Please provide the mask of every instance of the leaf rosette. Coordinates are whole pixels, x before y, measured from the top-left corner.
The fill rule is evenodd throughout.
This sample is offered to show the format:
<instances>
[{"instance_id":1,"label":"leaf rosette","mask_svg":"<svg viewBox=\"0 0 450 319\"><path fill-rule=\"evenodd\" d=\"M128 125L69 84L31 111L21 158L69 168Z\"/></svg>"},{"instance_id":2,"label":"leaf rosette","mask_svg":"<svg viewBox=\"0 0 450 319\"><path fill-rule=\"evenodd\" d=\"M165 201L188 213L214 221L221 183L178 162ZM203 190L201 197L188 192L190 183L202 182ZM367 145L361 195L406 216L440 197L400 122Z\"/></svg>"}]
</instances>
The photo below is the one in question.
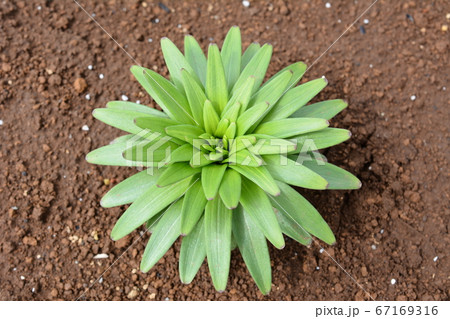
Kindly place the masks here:
<instances>
[{"instance_id":1,"label":"leaf rosette","mask_svg":"<svg viewBox=\"0 0 450 319\"><path fill-rule=\"evenodd\" d=\"M358 189L362 183L348 172L327 162L318 150L342 143L350 137L350 131L329 127L329 120L348 105L342 100L329 100L307 105L328 83L324 77L297 85L306 70L306 64L299 62L288 66L263 83L272 53L272 45L252 43L242 55L241 36L239 27L231 27L220 50L216 44L210 44L206 57L197 41L191 36L185 36L184 55L167 37L161 40L162 51L170 74L170 81L152 70L137 66L130 68L133 75L163 111L139 104L123 101L108 102L107 107L94 110L93 116L103 122L128 133L109 144L87 154L87 161L94 164L139 167L145 169L113 187L101 200L101 206L110 207L131 204L119 219L111 232L111 237L117 241L144 224L152 234L142 257L141 270L145 272L151 269L181 235L182 239L179 260L179 271L182 282L191 283L206 257L214 286L219 291L225 290L229 274L231 250L238 248L251 275L262 293L267 294L271 288L271 267L267 241L279 249L283 248L285 235L308 247L314 236L331 245L336 241L330 228L318 212L294 187L322 190L329 189Z\"/></svg>"}]
</instances>

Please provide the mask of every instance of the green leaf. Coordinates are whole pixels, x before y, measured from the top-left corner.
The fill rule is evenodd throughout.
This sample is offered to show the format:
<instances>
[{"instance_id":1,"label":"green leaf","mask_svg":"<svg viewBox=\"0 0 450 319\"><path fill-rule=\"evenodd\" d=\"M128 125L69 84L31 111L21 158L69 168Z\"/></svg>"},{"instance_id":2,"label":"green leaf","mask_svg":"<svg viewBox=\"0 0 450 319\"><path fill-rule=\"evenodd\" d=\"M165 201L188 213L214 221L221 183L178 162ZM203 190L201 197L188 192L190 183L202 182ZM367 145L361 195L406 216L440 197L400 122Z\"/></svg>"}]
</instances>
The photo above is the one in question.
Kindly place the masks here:
<instances>
[{"instance_id":1,"label":"green leaf","mask_svg":"<svg viewBox=\"0 0 450 319\"><path fill-rule=\"evenodd\" d=\"M262 85L261 89L268 85L275 79L286 71L288 71L288 70L292 72L292 76L287 86L285 91L291 88L297 84L300 80L305 72L307 67L305 63L301 62L296 62L286 67L278 72Z\"/></svg>"},{"instance_id":2,"label":"green leaf","mask_svg":"<svg viewBox=\"0 0 450 319\"><path fill-rule=\"evenodd\" d=\"M312 241L311 235L307 232L297 223L293 219L289 217L285 214L281 213L276 209L275 213L281 229L283 233L293 239L302 244L309 247Z\"/></svg>"},{"instance_id":3,"label":"green leaf","mask_svg":"<svg viewBox=\"0 0 450 319\"><path fill-rule=\"evenodd\" d=\"M224 66L223 66L219 50L216 44L210 44L208 52L207 67L206 90L206 94L208 98L212 103L216 112L220 114L225 107L228 101L228 96L227 81L225 75Z\"/></svg>"},{"instance_id":4,"label":"green leaf","mask_svg":"<svg viewBox=\"0 0 450 319\"><path fill-rule=\"evenodd\" d=\"M145 113L143 114L154 116L166 118L168 117L167 114L148 106L140 104L127 101L111 101L106 104L106 108L110 109L134 112Z\"/></svg>"},{"instance_id":5,"label":"green leaf","mask_svg":"<svg viewBox=\"0 0 450 319\"><path fill-rule=\"evenodd\" d=\"M162 211L155 215L147 221L146 220L145 227L146 231L151 234L152 233L153 233L158 223L165 211Z\"/></svg>"},{"instance_id":6,"label":"green leaf","mask_svg":"<svg viewBox=\"0 0 450 319\"><path fill-rule=\"evenodd\" d=\"M130 146L123 151L122 156L124 159L128 160L130 166L140 166L142 162L145 166L149 165L152 166L152 163L158 163L162 161L166 162L167 158L171 153L174 150L179 147L179 144L172 142L170 137L166 136L162 136L158 133L152 133L153 137L144 138L131 142L126 143ZM165 165L162 162L161 165Z\"/></svg>"},{"instance_id":7,"label":"green leaf","mask_svg":"<svg viewBox=\"0 0 450 319\"><path fill-rule=\"evenodd\" d=\"M250 102L250 105L256 105L251 107L252 109L260 103L264 102L269 104L264 113L260 114L257 120L252 125L247 131L253 132L258 125L262 122L265 117L271 110L284 93L289 82L292 77L292 71L288 70L278 76L274 79L268 85L263 88L259 89Z\"/></svg>"},{"instance_id":8,"label":"green leaf","mask_svg":"<svg viewBox=\"0 0 450 319\"><path fill-rule=\"evenodd\" d=\"M304 165L299 164L292 160L283 156L277 155L268 155L263 157L267 164L267 169L273 177L276 180L285 182L289 184L305 188L321 190L327 189L328 183L325 179Z\"/></svg>"},{"instance_id":9,"label":"green leaf","mask_svg":"<svg viewBox=\"0 0 450 319\"><path fill-rule=\"evenodd\" d=\"M165 130L168 135L174 137L192 144L194 143L194 140L199 139L199 136L205 132L200 128L196 126L187 124L183 124L185 125L180 125L168 126Z\"/></svg>"},{"instance_id":10,"label":"green leaf","mask_svg":"<svg viewBox=\"0 0 450 319\"><path fill-rule=\"evenodd\" d=\"M332 118L348 106L348 104L346 101L339 99L329 100L316 103L308 105L302 107L291 115L291 117L310 117L327 119L328 120Z\"/></svg>"},{"instance_id":11,"label":"green leaf","mask_svg":"<svg viewBox=\"0 0 450 319\"><path fill-rule=\"evenodd\" d=\"M222 118L219 122L217 126L217 128L215 132L214 136L223 138L221 137L225 136L224 135L229 126L230 123L228 119L224 119Z\"/></svg>"},{"instance_id":12,"label":"green leaf","mask_svg":"<svg viewBox=\"0 0 450 319\"><path fill-rule=\"evenodd\" d=\"M100 204L103 207L113 207L131 203L133 202L148 190L148 188L154 185L164 169L155 169L151 168L135 174L119 183L109 190L101 199Z\"/></svg>"},{"instance_id":13,"label":"green leaf","mask_svg":"<svg viewBox=\"0 0 450 319\"><path fill-rule=\"evenodd\" d=\"M288 140L276 138L274 137L268 136L264 138L259 138L254 146L247 149L254 154L262 155L281 154L286 154L294 151L297 149L297 145L294 140Z\"/></svg>"},{"instance_id":14,"label":"green leaf","mask_svg":"<svg viewBox=\"0 0 450 319\"><path fill-rule=\"evenodd\" d=\"M216 196L224 174L227 167L227 165L218 165L212 164L214 165L209 165L202 168L201 180L202 182L203 188L205 195L208 200L213 200Z\"/></svg>"},{"instance_id":15,"label":"green leaf","mask_svg":"<svg viewBox=\"0 0 450 319\"><path fill-rule=\"evenodd\" d=\"M272 107L280 98L284 93L287 86L293 74L291 70L287 70L282 73L271 79L270 83L267 84L262 87L253 95L249 104L251 105L255 105L262 102L267 102Z\"/></svg>"},{"instance_id":16,"label":"green leaf","mask_svg":"<svg viewBox=\"0 0 450 319\"><path fill-rule=\"evenodd\" d=\"M188 61L189 65L191 65L204 87L206 83L206 78L207 60L200 46L192 35L185 36L184 44L186 60Z\"/></svg>"},{"instance_id":17,"label":"green leaf","mask_svg":"<svg viewBox=\"0 0 450 319\"><path fill-rule=\"evenodd\" d=\"M314 97L326 86L328 82L325 78L319 78L306 83L289 90L286 93L270 111L266 117L264 118L264 122L287 118L299 109L305 105Z\"/></svg>"},{"instance_id":18,"label":"green leaf","mask_svg":"<svg viewBox=\"0 0 450 319\"><path fill-rule=\"evenodd\" d=\"M206 250L208 265L215 289L219 291L224 291L227 284L230 264L231 250L232 220L232 211L226 208L223 204L219 197L213 200L208 202L206 206L204 222Z\"/></svg>"},{"instance_id":19,"label":"green leaf","mask_svg":"<svg viewBox=\"0 0 450 319\"><path fill-rule=\"evenodd\" d=\"M258 43L255 42L250 44L244 53L241 60L241 71L244 70L244 69L250 61L259 50L261 47L259 43Z\"/></svg>"},{"instance_id":20,"label":"green leaf","mask_svg":"<svg viewBox=\"0 0 450 319\"><path fill-rule=\"evenodd\" d=\"M246 148L248 149L252 147L255 142L256 144L256 138L255 136L247 135L237 136L233 141L229 141L232 143L230 149L230 154L232 154Z\"/></svg>"},{"instance_id":21,"label":"green leaf","mask_svg":"<svg viewBox=\"0 0 450 319\"><path fill-rule=\"evenodd\" d=\"M180 235L181 213L182 200L179 200L166 210L166 211L158 222L154 230L146 247L141 261L140 268L144 273L149 271L164 255Z\"/></svg>"},{"instance_id":22,"label":"green leaf","mask_svg":"<svg viewBox=\"0 0 450 319\"><path fill-rule=\"evenodd\" d=\"M268 294L271 289L271 268L269 252L265 236L246 213L242 209L238 209L233 212L232 230L233 234L245 263L252 277L260 290L264 294Z\"/></svg>"},{"instance_id":23,"label":"green leaf","mask_svg":"<svg viewBox=\"0 0 450 319\"><path fill-rule=\"evenodd\" d=\"M224 136L228 138L229 139L234 139L236 135L236 130L237 130L235 122L231 122L229 126L226 131Z\"/></svg>"},{"instance_id":24,"label":"green leaf","mask_svg":"<svg viewBox=\"0 0 450 319\"><path fill-rule=\"evenodd\" d=\"M143 73L143 75L151 90L149 93L159 106L173 119L178 121L178 122L190 124L197 124L192 116L188 102L182 93L179 92L175 86L166 79L154 71L146 69Z\"/></svg>"},{"instance_id":25,"label":"green leaf","mask_svg":"<svg viewBox=\"0 0 450 319\"><path fill-rule=\"evenodd\" d=\"M195 168L191 167L188 163L184 162L180 163L175 163L167 167L158 179L157 184L158 187L164 187L168 185L172 184L184 179L200 172L201 172L201 168Z\"/></svg>"},{"instance_id":26,"label":"green leaf","mask_svg":"<svg viewBox=\"0 0 450 319\"><path fill-rule=\"evenodd\" d=\"M181 72L183 84L192 113L195 120L199 125L203 127L203 106L206 100L206 96L203 90L199 84L193 79L189 72L184 69Z\"/></svg>"},{"instance_id":27,"label":"green leaf","mask_svg":"<svg viewBox=\"0 0 450 319\"><path fill-rule=\"evenodd\" d=\"M132 134L127 134L116 138L112 141L109 143L112 144L123 143L128 141L132 141L136 139L136 135Z\"/></svg>"},{"instance_id":28,"label":"green leaf","mask_svg":"<svg viewBox=\"0 0 450 319\"><path fill-rule=\"evenodd\" d=\"M173 120L168 118L146 117L138 117L134 119L135 126L136 125L139 129L140 131L146 129L154 132L158 132L163 134L166 135L165 129L169 126L180 124L179 122Z\"/></svg>"},{"instance_id":29,"label":"green leaf","mask_svg":"<svg viewBox=\"0 0 450 319\"><path fill-rule=\"evenodd\" d=\"M335 145L339 144L347 140L351 137L351 132L347 130L343 129L335 128L325 128L325 129L296 136L293 136L292 139L297 141L297 146L296 153L302 152L303 153L307 151L321 149L329 147Z\"/></svg>"},{"instance_id":30,"label":"green leaf","mask_svg":"<svg viewBox=\"0 0 450 319\"><path fill-rule=\"evenodd\" d=\"M236 89L236 90L231 96L223 112L222 111L222 116L230 120L231 121L235 121L237 118L236 111L236 107L240 112L240 113L244 112L250 100L255 82L255 76L249 76L242 86ZM239 105L236 104L239 103Z\"/></svg>"},{"instance_id":31,"label":"green leaf","mask_svg":"<svg viewBox=\"0 0 450 319\"><path fill-rule=\"evenodd\" d=\"M312 157L311 160L303 161L303 165L324 178L329 184L327 189L359 189L361 186L361 181L356 177L352 174L345 170L339 167L321 160L312 160Z\"/></svg>"},{"instance_id":32,"label":"green leaf","mask_svg":"<svg viewBox=\"0 0 450 319\"><path fill-rule=\"evenodd\" d=\"M187 101L181 93L177 91L175 87L167 80L158 74L150 70L137 65L133 65L130 70L134 76L151 97L154 98L157 103L164 111L168 116L174 119L181 119L187 115L181 116L186 112L184 108L188 107ZM171 114L173 110L176 114ZM174 94L173 98L170 94ZM177 107L178 103L180 106Z\"/></svg>"},{"instance_id":33,"label":"green leaf","mask_svg":"<svg viewBox=\"0 0 450 319\"><path fill-rule=\"evenodd\" d=\"M221 116L222 119L226 119L230 121L230 122L234 122L236 121L238 117L240 112L241 104L240 102L236 102L230 107L225 109Z\"/></svg>"},{"instance_id":34,"label":"green leaf","mask_svg":"<svg viewBox=\"0 0 450 319\"><path fill-rule=\"evenodd\" d=\"M194 150L192 158L190 162L190 165L193 167L203 167L212 163L216 161L212 160L210 160L208 155L201 151L195 150Z\"/></svg>"},{"instance_id":35,"label":"green leaf","mask_svg":"<svg viewBox=\"0 0 450 319\"><path fill-rule=\"evenodd\" d=\"M158 213L174 201L182 196L190 186L191 178L187 178L187 179L160 189L155 185L152 186L129 207L116 223L111 233L111 237L113 240L117 240L127 235Z\"/></svg>"},{"instance_id":36,"label":"green leaf","mask_svg":"<svg viewBox=\"0 0 450 319\"><path fill-rule=\"evenodd\" d=\"M215 132L217 128L219 121L219 117L217 113L209 100L206 100L204 105L203 112L204 123L205 131L210 134L213 135Z\"/></svg>"},{"instance_id":37,"label":"green leaf","mask_svg":"<svg viewBox=\"0 0 450 319\"><path fill-rule=\"evenodd\" d=\"M179 269L180 277L181 281L185 284L191 283L197 273L203 262L206 256L205 241L205 234L204 219L202 218L196 225L194 229L185 237L182 240L180 251L179 262Z\"/></svg>"},{"instance_id":38,"label":"green leaf","mask_svg":"<svg viewBox=\"0 0 450 319\"><path fill-rule=\"evenodd\" d=\"M260 187L266 192L272 195L277 196L279 195L280 191L275 181L268 171L264 166L257 167L241 166L235 165L231 165L230 167L256 184Z\"/></svg>"},{"instance_id":39,"label":"green leaf","mask_svg":"<svg viewBox=\"0 0 450 319\"><path fill-rule=\"evenodd\" d=\"M326 127L329 125L328 121L323 119L307 118L288 118L290 119L285 119L266 122L260 125L255 131L255 133L260 134L265 134L270 135L281 138L291 137L296 135L303 134L308 132L317 131Z\"/></svg>"},{"instance_id":40,"label":"green leaf","mask_svg":"<svg viewBox=\"0 0 450 319\"><path fill-rule=\"evenodd\" d=\"M165 120L159 116L158 118L138 112L118 110L114 109L106 108L96 108L92 113L93 117L109 125L119 129L126 132L136 134L142 130L134 123L134 119L138 117L145 117L154 118L160 120Z\"/></svg>"},{"instance_id":41,"label":"green leaf","mask_svg":"<svg viewBox=\"0 0 450 319\"><path fill-rule=\"evenodd\" d=\"M283 248L285 244L283 236L271 204L265 192L257 185L247 179L242 179L242 189L240 202L245 211L272 244L279 249Z\"/></svg>"},{"instance_id":42,"label":"green leaf","mask_svg":"<svg viewBox=\"0 0 450 319\"><path fill-rule=\"evenodd\" d=\"M129 160L125 159L121 154L131 145L126 140L122 142L116 142L116 143L104 146L92 151L86 155L86 160L88 163L100 165L121 166L133 166L133 163ZM128 135L132 137L134 135Z\"/></svg>"},{"instance_id":43,"label":"green leaf","mask_svg":"<svg viewBox=\"0 0 450 319\"><path fill-rule=\"evenodd\" d=\"M229 29L229 31L224 41L221 52L221 59L222 59L226 77L228 90L231 90L239 76L240 72L242 48L241 41L241 35L239 27L235 26Z\"/></svg>"},{"instance_id":44,"label":"green leaf","mask_svg":"<svg viewBox=\"0 0 450 319\"><path fill-rule=\"evenodd\" d=\"M202 85L196 74L191 66L185 57L172 41L165 37L161 39L161 47L164 58L172 80L175 84L177 88L180 92L184 91L183 81L182 79L181 70L184 69L188 71L191 75L194 81L198 82L198 85Z\"/></svg>"},{"instance_id":45,"label":"green leaf","mask_svg":"<svg viewBox=\"0 0 450 319\"><path fill-rule=\"evenodd\" d=\"M192 159L193 153L193 146L190 144L185 144L172 151L168 160L167 164L171 163L184 162L188 162Z\"/></svg>"},{"instance_id":46,"label":"green leaf","mask_svg":"<svg viewBox=\"0 0 450 319\"><path fill-rule=\"evenodd\" d=\"M223 177L219 190L219 194L225 206L229 209L234 209L238 206L241 192L241 178L240 174L233 170L227 169Z\"/></svg>"},{"instance_id":47,"label":"green leaf","mask_svg":"<svg viewBox=\"0 0 450 319\"><path fill-rule=\"evenodd\" d=\"M182 210L181 219L181 233L185 235L189 234L197 223L204 211L207 201L203 189L201 180L199 178L189 189L186 193L184 199Z\"/></svg>"},{"instance_id":48,"label":"green leaf","mask_svg":"<svg viewBox=\"0 0 450 319\"><path fill-rule=\"evenodd\" d=\"M279 211L281 213L293 220L306 231L330 245L336 241L333 233L323 218L311 204L301 195L294 189L288 185L282 182L277 182L277 183L281 190L280 196L276 197L269 197L272 203Z\"/></svg>"},{"instance_id":49,"label":"green leaf","mask_svg":"<svg viewBox=\"0 0 450 319\"><path fill-rule=\"evenodd\" d=\"M269 44L264 44L258 51L251 59L243 70L235 84L232 90L232 94L243 85L251 75L255 77L255 83L252 89L251 93L252 95L257 91L261 84L263 80L271 58L272 52L272 46Z\"/></svg>"},{"instance_id":50,"label":"green leaf","mask_svg":"<svg viewBox=\"0 0 450 319\"><path fill-rule=\"evenodd\" d=\"M262 117L266 111L269 107L269 102L262 102L257 104L250 108L240 115L236 122L237 130L237 136L241 136L247 132L253 124L257 123Z\"/></svg>"},{"instance_id":51,"label":"green leaf","mask_svg":"<svg viewBox=\"0 0 450 319\"><path fill-rule=\"evenodd\" d=\"M258 167L262 165L263 165L263 161L260 156L257 155L252 153L248 150L247 149L243 149L241 150L236 152L232 154L226 159L222 162L226 163L230 163L230 165L238 165L243 166Z\"/></svg>"}]
</instances>

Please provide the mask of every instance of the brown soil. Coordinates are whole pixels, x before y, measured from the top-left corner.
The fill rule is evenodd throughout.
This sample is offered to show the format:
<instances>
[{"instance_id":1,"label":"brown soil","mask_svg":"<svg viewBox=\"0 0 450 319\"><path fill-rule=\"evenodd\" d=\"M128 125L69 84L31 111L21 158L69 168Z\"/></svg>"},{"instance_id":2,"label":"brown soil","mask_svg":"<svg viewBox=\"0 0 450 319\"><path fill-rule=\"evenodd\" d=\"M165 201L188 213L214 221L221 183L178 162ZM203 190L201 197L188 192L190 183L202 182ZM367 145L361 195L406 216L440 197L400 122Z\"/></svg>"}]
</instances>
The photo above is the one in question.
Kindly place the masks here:
<instances>
[{"instance_id":1,"label":"brown soil","mask_svg":"<svg viewBox=\"0 0 450 319\"><path fill-rule=\"evenodd\" d=\"M317 245L307 248L289 240L284 250L271 249L273 264L273 290L267 297L259 293L238 253L233 253L229 285L225 293L214 292L205 263L192 285L184 286L178 278L177 261L180 246L176 244L147 275L137 269L148 236L126 249L139 236L138 232L114 244L108 235L124 208L102 209L98 200L112 186L131 174L129 169L89 165L83 158L87 152L107 143L122 133L93 119L91 111L125 94L133 101L152 104L128 70L134 62L72 1L28 1L1 1L0 6L0 131L0 205L2 213L0 223L0 298L9 300L76 299L92 285L81 299L96 300L331 300L361 300L369 298ZM449 58L449 1L380 1L307 72L304 81L326 75L330 83L318 99L345 97L350 106L331 123L353 131L352 140L325 152L331 161L351 171L361 178L364 187L358 191L303 192L321 212L337 236L337 245L325 248L376 300L449 300L449 184L448 180L449 102ZM253 2L247 9L239 1L201 2L164 1L165 7L149 1L101 1L96 6L85 0L80 3L141 64L167 74L159 47L159 38L167 36L180 46L184 34L193 34L205 48L210 41L221 42L230 26L240 25L245 46L254 41L273 43L274 53L269 75L297 59L311 64L372 1L333 1L330 9L325 8L325 0ZM93 260L98 253L108 253L108 259ZM110 264L124 253L122 257L110 268ZM95 282L103 272L101 283ZM90 131L81 130L87 124Z\"/></svg>"}]
</instances>

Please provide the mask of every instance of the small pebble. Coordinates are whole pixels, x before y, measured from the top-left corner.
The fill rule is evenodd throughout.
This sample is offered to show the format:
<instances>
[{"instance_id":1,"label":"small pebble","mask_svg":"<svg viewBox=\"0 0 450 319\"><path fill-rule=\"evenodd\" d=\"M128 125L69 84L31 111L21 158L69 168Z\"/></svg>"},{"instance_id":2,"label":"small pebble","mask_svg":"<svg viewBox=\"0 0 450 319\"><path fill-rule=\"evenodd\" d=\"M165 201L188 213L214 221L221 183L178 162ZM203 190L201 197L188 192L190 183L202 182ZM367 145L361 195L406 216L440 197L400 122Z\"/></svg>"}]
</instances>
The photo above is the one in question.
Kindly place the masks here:
<instances>
[{"instance_id":1,"label":"small pebble","mask_svg":"<svg viewBox=\"0 0 450 319\"><path fill-rule=\"evenodd\" d=\"M322 247L319 251L320 254L321 252L321 255L324 251L324 249Z\"/></svg>"},{"instance_id":2,"label":"small pebble","mask_svg":"<svg viewBox=\"0 0 450 319\"><path fill-rule=\"evenodd\" d=\"M100 277L99 282L100 284L103 283L103 277Z\"/></svg>"},{"instance_id":3,"label":"small pebble","mask_svg":"<svg viewBox=\"0 0 450 319\"><path fill-rule=\"evenodd\" d=\"M369 19L364 19L363 22L365 24L369 24Z\"/></svg>"},{"instance_id":4,"label":"small pebble","mask_svg":"<svg viewBox=\"0 0 450 319\"><path fill-rule=\"evenodd\" d=\"M25 280L25 277L24 276L20 276L21 281L22 280Z\"/></svg>"},{"instance_id":5,"label":"small pebble","mask_svg":"<svg viewBox=\"0 0 450 319\"><path fill-rule=\"evenodd\" d=\"M153 40L154 39L150 38L148 40L149 43L153 42Z\"/></svg>"},{"instance_id":6,"label":"small pebble","mask_svg":"<svg viewBox=\"0 0 450 319\"><path fill-rule=\"evenodd\" d=\"M445 86L441 88L443 89L441 90L446 91L446 87Z\"/></svg>"},{"instance_id":7,"label":"small pebble","mask_svg":"<svg viewBox=\"0 0 450 319\"><path fill-rule=\"evenodd\" d=\"M89 131L89 127L87 125L83 125L82 128L83 131Z\"/></svg>"},{"instance_id":8,"label":"small pebble","mask_svg":"<svg viewBox=\"0 0 450 319\"><path fill-rule=\"evenodd\" d=\"M35 288L33 287L31 290L32 294L33 293L35 292Z\"/></svg>"},{"instance_id":9,"label":"small pebble","mask_svg":"<svg viewBox=\"0 0 450 319\"><path fill-rule=\"evenodd\" d=\"M83 198L79 198L79 201L82 202L83 200Z\"/></svg>"},{"instance_id":10,"label":"small pebble","mask_svg":"<svg viewBox=\"0 0 450 319\"><path fill-rule=\"evenodd\" d=\"M325 5L326 8L331 8L331 5L328 1Z\"/></svg>"},{"instance_id":11,"label":"small pebble","mask_svg":"<svg viewBox=\"0 0 450 319\"><path fill-rule=\"evenodd\" d=\"M384 233L384 229L381 229L380 232L380 234L383 234Z\"/></svg>"},{"instance_id":12,"label":"small pebble","mask_svg":"<svg viewBox=\"0 0 450 319\"><path fill-rule=\"evenodd\" d=\"M0 120L0 125L3 125L4 124L3 120Z\"/></svg>"},{"instance_id":13,"label":"small pebble","mask_svg":"<svg viewBox=\"0 0 450 319\"><path fill-rule=\"evenodd\" d=\"M18 207L16 206L12 206L11 209L16 210L18 210Z\"/></svg>"},{"instance_id":14,"label":"small pebble","mask_svg":"<svg viewBox=\"0 0 450 319\"><path fill-rule=\"evenodd\" d=\"M91 16L94 17L97 15L94 13L92 13Z\"/></svg>"},{"instance_id":15,"label":"small pebble","mask_svg":"<svg viewBox=\"0 0 450 319\"><path fill-rule=\"evenodd\" d=\"M445 32L448 31L448 25L444 25L441 27L441 31Z\"/></svg>"},{"instance_id":16,"label":"small pebble","mask_svg":"<svg viewBox=\"0 0 450 319\"><path fill-rule=\"evenodd\" d=\"M43 8L41 6L37 6L37 10L41 10Z\"/></svg>"},{"instance_id":17,"label":"small pebble","mask_svg":"<svg viewBox=\"0 0 450 319\"><path fill-rule=\"evenodd\" d=\"M140 100L138 100L137 99L136 104L141 104Z\"/></svg>"},{"instance_id":18,"label":"small pebble","mask_svg":"<svg viewBox=\"0 0 450 319\"><path fill-rule=\"evenodd\" d=\"M171 298L167 297L166 296L165 301L169 301L170 299Z\"/></svg>"},{"instance_id":19,"label":"small pebble","mask_svg":"<svg viewBox=\"0 0 450 319\"><path fill-rule=\"evenodd\" d=\"M412 102L413 101L416 100L416 96L414 95L413 94L410 98Z\"/></svg>"},{"instance_id":20,"label":"small pebble","mask_svg":"<svg viewBox=\"0 0 450 319\"><path fill-rule=\"evenodd\" d=\"M95 259L104 259L108 258L108 255L104 253L100 253L102 254L98 254L93 257Z\"/></svg>"},{"instance_id":21,"label":"small pebble","mask_svg":"<svg viewBox=\"0 0 450 319\"><path fill-rule=\"evenodd\" d=\"M406 14L406 18L412 22L414 22L414 18L409 14Z\"/></svg>"},{"instance_id":22,"label":"small pebble","mask_svg":"<svg viewBox=\"0 0 450 319\"><path fill-rule=\"evenodd\" d=\"M83 93L87 87L87 83L86 83L85 79L82 78L78 78L74 81L73 85L75 90L79 93Z\"/></svg>"},{"instance_id":23,"label":"small pebble","mask_svg":"<svg viewBox=\"0 0 450 319\"><path fill-rule=\"evenodd\" d=\"M396 283L396 279L391 279L391 285L395 285Z\"/></svg>"},{"instance_id":24,"label":"small pebble","mask_svg":"<svg viewBox=\"0 0 450 319\"><path fill-rule=\"evenodd\" d=\"M164 10L165 12L170 13L171 11L167 6L160 2L159 4L158 4L160 8Z\"/></svg>"},{"instance_id":25,"label":"small pebble","mask_svg":"<svg viewBox=\"0 0 450 319\"><path fill-rule=\"evenodd\" d=\"M373 65L371 64L370 63L369 68L373 68Z\"/></svg>"},{"instance_id":26,"label":"small pebble","mask_svg":"<svg viewBox=\"0 0 450 319\"><path fill-rule=\"evenodd\" d=\"M88 69L91 70L93 69L93 66L92 65L88 65Z\"/></svg>"},{"instance_id":27,"label":"small pebble","mask_svg":"<svg viewBox=\"0 0 450 319\"><path fill-rule=\"evenodd\" d=\"M103 79L104 77L104 75L103 74L99 74L99 79Z\"/></svg>"},{"instance_id":28,"label":"small pebble","mask_svg":"<svg viewBox=\"0 0 450 319\"><path fill-rule=\"evenodd\" d=\"M123 101L128 101L129 99L126 95L122 95L121 98Z\"/></svg>"},{"instance_id":29,"label":"small pebble","mask_svg":"<svg viewBox=\"0 0 450 319\"><path fill-rule=\"evenodd\" d=\"M242 0L242 5L245 7L249 7L250 6L250 2L246 0L244 0L243 2Z\"/></svg>"},{"instance_id":30,"label":"small pebble","mask_svg":"<svg viewBox=\"0 0 450 319\"><path fill-rule=\"evenodd\" d=\"M371 246L372 250L376 250L377 246L376 248L376 245L372 244L374 245Z\"/></svg>"},{"instance_id":31,"label":"small pebble","mask_svg":"<svg viewBox=\"0 0 450 319\"><path fill-rule=\"evenodd\" d=\"M438 256L435 256L433 259L434 263L435 262L438 260Z\"/></svg>"},{"instance_id":32,"label":"small pebble","mask_svg":"<svg viewBox=\"0 0 450 319\"><path fill-rule=\"evenodd\" d=\"M316 270L320 270L320 267L318 266L317 265Z\"/></svg>"},{"instance_id":33,"label":"small pebble","mask_svg":"<svg viewBox=\"0 0 450 319\"><path fill-rule=\"evenodd\" d=\"M160 22L160 21L157 17L155 20L154 18L154 23L156 23L156 24Z\"/></svg>"},{"instance_id":34,"label":"small pebble","mask_svg":"<svg viewBox=\"0 0 450 319\"><path fill-rule=\"evenodd\" d=\"M359 29L361 34L366 34L366 30L365 30L364 26L360 26Z\"/></svg>"},{"instance_id":35,"label":"small pebble","mask_svg":"<svg viewBox=\"0 0 450 319\"><path fill-rule=\"evenodd\" d=\"M90 94L86 94L85 98L86 100L90 100L91 98Z\"/></svg>"}]
</instances>

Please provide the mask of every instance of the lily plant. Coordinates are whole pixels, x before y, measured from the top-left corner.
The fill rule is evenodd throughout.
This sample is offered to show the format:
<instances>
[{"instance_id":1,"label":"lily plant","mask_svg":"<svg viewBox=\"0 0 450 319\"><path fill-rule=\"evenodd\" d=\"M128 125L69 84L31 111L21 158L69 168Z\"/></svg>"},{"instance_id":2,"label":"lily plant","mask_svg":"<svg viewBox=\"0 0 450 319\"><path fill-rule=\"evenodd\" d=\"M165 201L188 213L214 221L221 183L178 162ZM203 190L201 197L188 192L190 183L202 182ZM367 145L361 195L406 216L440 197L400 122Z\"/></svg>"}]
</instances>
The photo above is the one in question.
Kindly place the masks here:
<instances>
[{"instance_id":1,"label":"lily plant","mask_svg":"<svg viewBox=\"0 0 450 319\"><path fill-rule=\"evenodd\" d=\"M86 158L89 163L104 165L140 167L141 171L114 186L100 201L103 208L131 204L119 219L110 234L113 240L121 239L143 225L152 233L142 257L141 271L148 272L180 236L179 272L182 283L191 283L206 257L214 287L219 291L225 290L229 275L231 251L238 248L251 275L262 293L267 295L271 288L271 267L268 242L280 250L285 246L284 235L308 247L315 236L329 245L336 241L333 232L318 212L294 187L322 190L331 189L356 189L362 186L358 178L329 162L317 151L346 141L351 135L348 130L329 127L329 120L348 105L342 100L327 100L307 105L328 83L323 77L298 85L306 69L306 65L300 62L289 65L264 82L265 75L272 55L272 45L251 43L242 55L241 33L238 27L231 27L220 50L216 44L210 44L206 57L197 41L191 36L185 36L184 55L167 37L161 40L162 52L170 75L168 79L149 69L138 66L131 67L131 71L137 80L162 110L126 101L108 102L107 107L94 110L93 117L127 133L105 146L90 152Z\"/></svg>"}]
</instances>

